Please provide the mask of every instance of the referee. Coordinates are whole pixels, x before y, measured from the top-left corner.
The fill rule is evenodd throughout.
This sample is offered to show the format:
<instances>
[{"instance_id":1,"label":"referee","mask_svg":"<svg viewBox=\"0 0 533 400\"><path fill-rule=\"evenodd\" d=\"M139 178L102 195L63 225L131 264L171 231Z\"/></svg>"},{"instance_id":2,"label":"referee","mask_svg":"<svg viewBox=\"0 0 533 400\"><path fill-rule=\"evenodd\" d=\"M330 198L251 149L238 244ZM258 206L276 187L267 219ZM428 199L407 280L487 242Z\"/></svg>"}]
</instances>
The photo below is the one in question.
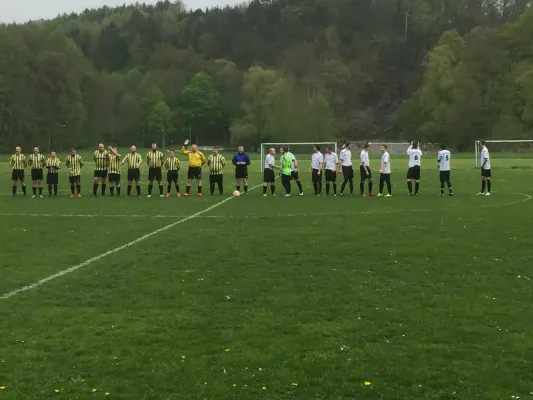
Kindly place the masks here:
<instances>
[{"instance_id":1,"label":"referee","mask_svg":"<svg viewBox=\"0 0 533 400\"><path fill-rule=\"evenodd\" d=\"M244 194L247 194L248 190L248 181L247 183L248 175L248 166L251 163L250 158L244 151L244 147L239 145L238 151L234 156L232 160L233 165L235 165L236 190L240 192L240 183L242 182L244 189Z\"/></svg>"},{"instance_id":2,"label":"referee","mask_svg":"<svg viewBox=\"0 0 533 400\"><path fill-rule=\"evenodd\" d=\"M37 186L39 190L39 197L43 199L43 189L42 185L43 177L43 169L46 165L46 161L44 156L39 152L39 148L35 146L33 154L29 156L28 160L28 164L31 169L32 185L32 189L33 193L32 198L35 198L37 195Z\"/></svg>"},{"instance_id":3,"label":"referee","mask_svg":"<svg viewBox=\"0 0 533 400\"><path fill-rule=\"evenodd\" d=\"M132 184L134 180L136 183L137 196L141 197L140 174L140 165L143 163L142 158L137 152L136 146L132 145L130 149L130 153L125 156L121 163L122 164L128 164L128 170L127 181L128 179L127 195L131 196Z\"/></svg>"},{"instance_id":4,"label":"referee","mask_svg":"<svg viewBox=\"0 0 533 400\"><path fill-rule=\"evenodd\" d=\"M217 184L220 195L223 195L223 170L226 164L225 158L219 153L218 148L214 147L212 151L212 155L208 157L207 163L210 170L209 180L210 184L210 194L213 195L215 188L215 184Z\"/></svg>"},{"instance_id":5,"label":"referee","mask_svg":"<svg viewBox=\"0 0 533 400\"><path fill-rule=\"evenodd\" d=\"M146 158L149 167L148 182L148 193L147 197L151 197L152 193L153 185L153 181L156 180L159 186L160 197L164 197L163 191L162 176L162 168L164 160L164 154L157 149L157 144L153 142L151 151L148 152Z\"/></svg>"},{"instance_id":6,"label":"referee","mask_svg":"<svg viewBox=\"0 0 533 400\"><path fill-rule=\"evenodd\" d=\"M97 196L99 181L101 182L101 195L104 196L106 188L106 181L108 173L109 161L109 153L105 149L103 144L99 144L97 150L93 154L93 160L95 164L95 170L93 176L93 192L92 196L95 197Z\"/></svg>"},{"instance_id":7,"label":"referee","mask_svg":"<svg viewBox=\"0 0 533 400\"><path fill-rule=\"evenodd\" d=\"M198 190L198 196L202 196L201 168L206 162L205 157L202 152L198 151L198 147L196 144L192 144L190 151L185 148L190 143L187 139L181 149L181 153L187 156L188 158L189 167L187 176L186 191L185 196L189 196L192 180L196 178Z\"/></svg>"},{"instance_id":8,"label":"referee","mask_svg":"<svg viewBox=\"0 0 533 400\"><path fill-rule=\"evenodd\" d=\"M16 197L17 186L17 182L20 181L23 194L26 195L25 176L26 159L21 151L21 147L16 147L15 152L11 157L10 162L12 169L12 177L13 189L12 195Z\"/></svg>"}]
</instances>

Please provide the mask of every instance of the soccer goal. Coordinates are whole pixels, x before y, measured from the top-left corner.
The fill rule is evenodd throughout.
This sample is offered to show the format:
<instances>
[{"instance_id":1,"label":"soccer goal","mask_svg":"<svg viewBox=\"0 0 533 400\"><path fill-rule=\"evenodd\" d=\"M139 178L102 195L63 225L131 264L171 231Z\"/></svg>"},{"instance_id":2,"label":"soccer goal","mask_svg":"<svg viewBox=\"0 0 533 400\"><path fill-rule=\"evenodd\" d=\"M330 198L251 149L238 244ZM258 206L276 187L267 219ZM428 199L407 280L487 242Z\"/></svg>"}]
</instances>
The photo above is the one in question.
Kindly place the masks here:
<instances>
[{"instance_id":1,"label":"soccer goal","mask_svg":"<svg viewBox=\"0 0 533 400\"><path fill-rule=\"evenodd\" d=\"M337 154L337 142L314 142L312 143L261 143L260 154L261 154L260 171L263 171L264 161L269 148L274 148L276 151L276 159L280 158L279 157L279 147L288 147L290 151L294 154L297 160L302 160L306 159L310 162L313 151L313 146L320 146L320 150L324 155L326 146L330 145L334 150Z\"/></svg>"},{"instance_id":2,"label":"soccer goal","mask_svg":"<svg viewBox=\"0 0 533 400\"><path fill-rule=\"evenodd\" d=\"M522 158L528 156L533 156L533 140L486 140L487 146L492 158ZM475 162L476 168L480 166L481 141L475 141Z\"/></svg>"}]
</instances>

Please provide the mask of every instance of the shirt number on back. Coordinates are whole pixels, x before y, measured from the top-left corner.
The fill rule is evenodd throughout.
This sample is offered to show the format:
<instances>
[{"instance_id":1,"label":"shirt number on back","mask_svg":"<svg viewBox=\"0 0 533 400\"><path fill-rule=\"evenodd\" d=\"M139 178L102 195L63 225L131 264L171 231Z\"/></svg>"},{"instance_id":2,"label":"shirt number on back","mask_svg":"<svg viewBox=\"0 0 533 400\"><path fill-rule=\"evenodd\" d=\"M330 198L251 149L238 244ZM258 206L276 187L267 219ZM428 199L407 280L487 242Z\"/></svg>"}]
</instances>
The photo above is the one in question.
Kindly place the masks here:
<instances>
[{"instance_id":1,"label":"shirt number on back","mask_svg":"<svg viewBox=\"0 0 533 400\"><path fill-rule=\"evenodd\" d=\"M446 155L446 161L449 161L449 157L450 156Z\"/></svg>"},{"instance_id":2,"label":"shirt number on back","mask_svg":"<svg viewBox=\"0 0 533 400\"><path fill-rule=\"evenodd\" d=\"M418 160L418 155L415 155L414 159L417 160Z\"/></svg>"}]
</instances>

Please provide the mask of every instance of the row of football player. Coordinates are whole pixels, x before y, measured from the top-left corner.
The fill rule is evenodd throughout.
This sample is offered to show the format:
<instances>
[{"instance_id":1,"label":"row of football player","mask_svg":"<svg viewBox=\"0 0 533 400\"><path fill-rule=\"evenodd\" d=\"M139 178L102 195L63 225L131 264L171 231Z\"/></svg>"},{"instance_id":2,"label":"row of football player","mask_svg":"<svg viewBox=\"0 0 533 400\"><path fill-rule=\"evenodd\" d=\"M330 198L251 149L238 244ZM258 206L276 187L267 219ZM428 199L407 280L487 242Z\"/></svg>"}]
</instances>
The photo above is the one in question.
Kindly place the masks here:
<instances>
[{"instance_id":1,"label":"row of football player","mask_svg":"<svg viewBox=\"0 0 533 400\"><path fill-rule=\"evenodd\" d=\"M329 145L326 149L323 155L319 146L314 146L314 152L311 159L310 172L311 170L315 195L322 195L322 175L325 175L326 187L326 196L330 191L330 186L333 186L333 194L336 195L336 188L337 174L341 174L343 178L340 193L342 197L347 184L352 195L354 190L354 172L352 160L351 145L345 144L338 157ZM274 185L273 169L281 169L282 182L286 192L285 196L290 196L291 190L291 180L299 182L298 177L297 162L287 148L282 147L280 150L282 154L279 167L274 164L275 149L271 148L265 159L264 172L264 184ZM417 196L420 188L420 183L422 152L419 148L419 142L413 141L407 150L408 160L408 167L406 180L409 196ZM437 160L439 169L440 195L444 197L445 185L447 186L449 195L453 197L453 190L451 180L451 152L443 144L437 156ZM387 145L383 144L379 147L382 153L379 172L380 176L378 196L392 197L391 174L391 162ZM366 182L368 185L368 196L374 196L372 174L369 157L370 143L366 143L360 154L360 196L366 196L364 191ZM482 149L480 154L481 176L482 186L479 194L490 196L491 186L491 173L490 156L485 141L481 141ZM384 195L385 184L388 193ZM263 193L265 196L266 188Z\"/></svg>"},{"instance_id":2,"label":"row of football player","mask_svg":"<svg viewBox=\"0 0 533 400\"><path fill-rule=\"evenodd\" d=\"M316 196L322 194L322 170L326 179L326 194L329 194L330 184L333 184L333 194L336 195L337 172L344 176L340 194L343 195L345 187L349 183L350 193L353 193L353 168L350 145L346 143L343 147L339 158L330 147L326 147L326 155L321 154L319 146L315 146L310 168ZM285 147L281 147L280 167L274 164L275 149L270 148L265 160L263 193L266 197L267 185L271 186L271 193L275 195L274 176L273 170L279 168L281 172L282 181L287 197L291 192L291 180L296 181L301 195L303 191L298 174L298 165L295 156ZM42 168L38 168L39 164L49 169L47 180L50 195L57 194L57 172L59 164L54 152L46 162L36 147L34 153L27 162L32 168L32 176L34 197L37 189L42 197ZM409 167L407 175L407 183L410 195L418 195L422 152L414 141L407 151L409 158ZM217 149L213 149L213 155L209 156L208 164L210 168L210 189L213 194L215 184L218 184L219 192L223 193L222 172L226 162ZM360 194L365 197L364 188L365 182L368 182L369 195L373 196L372 188L373 184L368 152L371 144L365 144L360 156ZM442 145L437 160L439 164L441 187L441 195L444 195L444 183L448 186L449 194L453 195L450 179L450 152ZM240 145L232 163L236 166L237 192L242 181L247 193L247 167L251 162ZM385 183L389 192L386 197L391 196L390 171L390 157L385 144L380 147L382 152L380 174L380 188L378 196L382 196ZM490 157L486 144L482 142L481 160L482 182L482 194L490 195L491 183ZM182 153L189 155L189 166L186 196L189 192L191 179L197 178L200 196L201 194L201 169L196 166L191 166L191 157L198 155L202 161L200 167L205 163L205 157L197 149L194 144L192 151L182 149ZM20 163L21 148L17 147L16 152L11 159L13 170L13 195L15 195L17 179L22 182L22 188L25 194L24 175L25 159L22 169ZM92 195L96 195L98 181L102 182L102 194L105 194L105 180L107 176L107 170L95 169L95 182ZM149 197L153 180L157 180L160 187L160 195L163 196L160 168L150 168L149 177ZM179 188L177 180L177 171L174 166L167 174L167 197L170 196L170 187L174 182L179 197ZM80 196L80 186L79 171L70 170L71 196L74 196L74 185L76 185ZM117 194L120 194L120 173L110 173L110 192L114 195L114 186L117 186ZM140 195L138 168L136 172L128 170L128 194L131 194L131 181L136 180L138 194ZM67 165L70 169L69 158L78 158L79 170L84 164L73 148L71 154L67 160ZM160 155L162 162L163 156L154 144L151 151ZM97 164L97 152L104 150L101 143L93 158ZM110 154L120 158L115 148L110 147ZM170 160L176 155L171 151ZM415 180L415 189L414 194L412 184ZM132 146L132 155L137 150ZM246 160L246 162L235 162L235 160ZM485 193L485 186L489 190Z\"/></svg>"}]
</instances>

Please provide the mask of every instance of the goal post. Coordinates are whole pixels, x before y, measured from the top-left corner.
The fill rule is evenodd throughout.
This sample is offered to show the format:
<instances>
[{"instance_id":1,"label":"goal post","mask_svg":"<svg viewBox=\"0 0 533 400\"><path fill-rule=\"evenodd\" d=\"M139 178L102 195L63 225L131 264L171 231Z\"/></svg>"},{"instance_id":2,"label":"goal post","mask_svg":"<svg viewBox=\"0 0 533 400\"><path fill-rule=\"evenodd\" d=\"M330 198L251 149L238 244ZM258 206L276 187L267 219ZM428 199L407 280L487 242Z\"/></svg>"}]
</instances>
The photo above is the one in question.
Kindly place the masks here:
<instances>
[{"instance_id":1,"label":"goal post","mask_svg":"<svg viewBox=\"0 0 533 400\"><path fill-rule=\"evenodd\" d=\"M491 157L496 158L520 158L529 155L529 156L533 155L533 140L485 140L491 153ZM474 144L475 148L475 166L480 167L481 140L476 140Z\"/></svg>"},{"instance_id":2,"label":"goal post","mask_svg":"<svg viewBox=\"0 0 533 400\"><path fill-rule=\"evenodd\" d=\"M259 165L261 173L263 171L264 161L269 148L274 148L279 155L279 147L288 147L291 152L295 155L297 160L303 157L307 157L311 160L311 155L313 151L313 146L317 145L321 147L321 152L324 153L325 151L325 147L329 145L333 148L336 154L338 149L337 142L306 142L304 143L301 142L297 143L261 143L260 151L260 155L261 159Z\"/></svg>"}]
</instances>

